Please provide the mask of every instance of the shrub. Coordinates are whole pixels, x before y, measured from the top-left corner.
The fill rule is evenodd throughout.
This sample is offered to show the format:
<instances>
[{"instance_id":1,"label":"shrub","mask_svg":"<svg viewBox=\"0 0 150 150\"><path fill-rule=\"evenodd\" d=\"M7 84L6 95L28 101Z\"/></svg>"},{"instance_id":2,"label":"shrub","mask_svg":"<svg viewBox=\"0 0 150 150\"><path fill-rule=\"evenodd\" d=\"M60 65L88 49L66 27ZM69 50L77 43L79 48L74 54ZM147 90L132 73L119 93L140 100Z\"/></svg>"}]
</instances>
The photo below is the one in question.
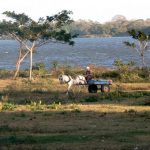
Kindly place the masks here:
<instances>
[{"instance_id":1,"label":"shrub","mask_svg":"<svg viewBox=\"0 0 150 150\"><path fill-rule=\"evenodd\" d=\"M138 82L142 81L142 78L139 77L139 75L133 72L134 73L124 73L120 74L120 81L125 82Z\"/></svg>"},{"instance_id":2,"label":"shrub","mask_svg":"<svg viewBox=\"0 0 150 150\"><path fill-rule=\"evenodd\" d=\"M97 102L98 101L98 97L94 96L90 96L86 98L85 101L86 102Z\"/></svg>"},{"instance_id":3,"label":"shrub","mask_svg":"<svg viewBox=\"0 0 150 150\"><path fill-rule=\"evenodd\" d=\"M123 82L138 82L136 81L140 82L143 81L142 77L144 76L140 75L140 71L141 72L139 68L138 70L135 66L135 63L132 61L128 61L130 62L125 63L121 60L117 59L119 60L115 60L114 65L116 66L118 73L119 74L118 79ZM142 73L143 74L146 74L146 77L147 75L147 71L146 69L145 71L146 73L143 73L143 70Z\"/></svg>"},{"instance_id":4,"label":"shrub","mask_svg":"<svg viewBox=\"0 0 150 150\"><path fill-rule=\"evenodd\" d=\"M7 70L3 69L0 69L0 78L2 79L6 79L12 77L13 77L14 73L14 71Z\"/></svg>"},{"instance_id":5,"label":"shrub","mask_svg":"<svg viewBox=\"0 0 150 150\"><path fill-rule=\"evenodd\" d=\"M137 68L138 75L142 78L147 79L149 79L150 75L150 69L148 67L144 67L142 68Z\"/></svg>"},{"instance_id":6,"label":"shrub","mask_svg":"<svg viewBox=\"0 0 150 150\"><path fill-rule=\"evenodd\" d=\"M76 109L71 112L75 113L81 113L81 110L80 109Z\"/></svg>"},{"instance_id":7,"label":"shrub","mask_svg":"<svg viewBox=\"0 0 150 150\"><path fill-rule=\"evenodd\" d=\"M52 109L56 109L56 110L61 108L61 103L60 102L58 103L53 102L55 103L53 103L46 108Z\"/></svg>"},{"instance_id":8,"label":"shrub","mask_svg":"<svg viewBox=\"0 0 150 150\"><path fill-rule=\"evenodd\" d=\"M2 110L13 110L15 107L15 105L10 103L2 103Z\"/></svg>"},{"instance_id":9,"label":"shrub","mask_svg":"<svg viewBox=\"0 0 150 150\"><path fill-rule=\"evenodd\" d=\"M90 65L91 69L92 69L93 75L94 78L98 78L102 77L103 74L110 71L110 69L105 67L101 67L100 65L100 67L92 65Z\"/></svg>"},{"instance_id":10,"label":"shrub","mask_svg":"<svg viewBox=\"0 0 150 150\"><path fill-rule=\"evenodd\" d=\"M33 76L40 77L38 76L43 77L44 77L46 73L47 75L48 72L45 67L45 64L42 62L38 62L40 63L36 63L33 67Z\"/></svg>"},{"instance_id":11,"label":"shrub","mask_svg":"<svg viewBox=\"0 0 150 150\"><path fill-rule=\"evenodd\" d=\"M116 70L111 70L113 71L104 72L102 75L103 78L114 78L119 79L120 77L120 73Z\"/></svg>"},{"instance_id":12,"label":"shrub","mask_svg":"<svg viewBox=\"0 0 150 150\"><path fill-rule=\"evenodd\" d=\"M56 71L58 67L59 64L58 61L57 62L56 60L52 62L52 69Z\"/></svg>"},{"instance_id":13,"label":"shrub","mask_svg":"<svg viewBox=\"0 0 150 150\"><path fill-rule=\"evenodd\" d=\"M19 77L26 78L30 75L27 74L29 74L28 70L23 70L25 71L20 71L19 73Z\"/></svg>"},{"instance_id":14,"label":"shrub","mask_svg":"<svg viewBox=\"0 0 150 150\"><path fill-rule=\"evenodd\" d=\"M45 70L45 64L42 62L38 62L40 63L36 63L33 67L33 70Z\"/></svg>"},{"instance_id":15,"label":"shrub","mask_svg":"<svg viewBox=\"0 0 150 150\"><path fill-rule=\"evenodd\" d=\"M31 110L35 110L33 111L40 110L44 110L44 106L42 104L41 100L37 102L34 102L36 101L31 102L30 107L31 105Z\"/></svg>"},{"instance_id":16,"label":"shrub","mask_svg":"<svg viewBox=\"0 0 150 150\"><path fill-rule=\"evenodd\" d=\"M70 66L66 66L64 69L64 74L69 75L74 77L76 75L72 67Z\"/></svg>"}]
</instances>

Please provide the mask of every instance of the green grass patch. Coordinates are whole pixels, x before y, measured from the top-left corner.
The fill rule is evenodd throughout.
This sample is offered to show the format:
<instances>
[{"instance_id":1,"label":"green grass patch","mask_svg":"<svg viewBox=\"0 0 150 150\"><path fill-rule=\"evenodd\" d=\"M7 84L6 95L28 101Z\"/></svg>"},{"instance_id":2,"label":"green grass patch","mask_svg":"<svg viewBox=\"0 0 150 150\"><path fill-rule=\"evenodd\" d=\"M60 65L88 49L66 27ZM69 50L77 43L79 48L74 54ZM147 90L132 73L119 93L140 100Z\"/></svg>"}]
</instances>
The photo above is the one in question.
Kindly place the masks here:
<instances>
[{"instance_id":1,"label":"green grass patch","mask_svg":"<svg viewBox=\"0 0 150 150\"><path fill-rule=\"evenodd\" d=\"M19 144L42 144L51 143L60 142L64 143L81 142L86 142L91 140L92 138L92 136L88 136L76 135L61 135L49 136L51 135L43 136L36 136L32 135L24 136L10 135L12 136L4 137L0 137L0 145L4 145Z\"/></svg>"},{"instance_id":2,"label":"green grass patch","mask_svg":"<svg viewBox=\"0 0 150 150\"><path fill-rule=\"evenodd\" d=\"M10 103L2 103L2 111L9 110L10 111L14 110L16 106L14 104Z\"/></svg>"},{"instance_id":3,"label":"green grass patch","mask_svg":"<svg viewBox=\"0 0 150 150\"><path fill-rule=\"evenodd\" d=\"M146 131L130 131L128 132L110 133L99 135L68 135L31 135L23 136L11 135L6 137L1 136L0 139L0 145L5 145L22 144L38 144L55 143L82 143L97 140L108 140L117 142L130 143L136 143L135 137L138 136L146 135L150 136L150 132Z\"/></svg>"},{"instance_id":4,"label":"green grass patch","mask_svg":"<svg viewBox=\"0 0 150 150\"><path fill-rule=\"evenodd\" d=\"M129 98L127 99L132 98L139 98L145 96L150 96L150 92L145 92L141 91L135 92L129 92L115 91L116 92L104 93L99 96L99 99L103 100L107 99L112 100L119 100L123 98Z\"/></svg>"},{"instance_id":5,"label":"green grass patch","mask_svg":"<svg viewBox=\"0 0 150 150\"><path fill-rule=\"evenodd\" d=\"M1 125L0 128L0 133L3 132L10 132L14 130L10 127L8 126L10 125Z\"/></svg>"},{"instance_id":6,"label":"green grass patch","mask_svg":"<svg viewBox=\"0 0 150 150\"><path fill-rule=\"evenodd\" d=\"M85 102L97 102L98 101L98 97L96 96L90 96L86 98L85 97Z\"/></svg>"}]
</instances>

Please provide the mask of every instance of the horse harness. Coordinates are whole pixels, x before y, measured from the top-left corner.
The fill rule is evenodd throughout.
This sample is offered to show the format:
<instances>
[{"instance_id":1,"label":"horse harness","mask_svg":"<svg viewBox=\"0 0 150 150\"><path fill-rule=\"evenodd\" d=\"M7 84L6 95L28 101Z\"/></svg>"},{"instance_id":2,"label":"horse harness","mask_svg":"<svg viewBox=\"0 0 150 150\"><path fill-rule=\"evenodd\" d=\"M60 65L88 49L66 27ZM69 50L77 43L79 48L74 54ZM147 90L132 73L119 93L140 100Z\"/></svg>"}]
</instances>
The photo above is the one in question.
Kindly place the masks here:
<instances>
[{"instance_id":1,"label":"horse harness","mask_svg":"<svg viewBox=\"0 0 150 150\"><path fill-rule=\"evenodd\" d=\"M70 82L72 78L69 76L68 75L69 80L65 82L68 83Z\"/></svg>"}]
</instances>

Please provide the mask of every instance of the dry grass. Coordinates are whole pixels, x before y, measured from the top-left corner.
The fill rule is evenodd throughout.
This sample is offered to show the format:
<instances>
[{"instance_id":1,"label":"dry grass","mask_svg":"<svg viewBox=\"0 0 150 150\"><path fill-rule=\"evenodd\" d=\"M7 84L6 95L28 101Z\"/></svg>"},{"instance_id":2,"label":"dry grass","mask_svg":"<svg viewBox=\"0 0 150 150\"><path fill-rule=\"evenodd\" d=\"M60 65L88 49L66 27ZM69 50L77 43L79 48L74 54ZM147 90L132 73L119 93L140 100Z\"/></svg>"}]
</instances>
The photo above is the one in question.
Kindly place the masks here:
<instances>
[{"instance_id":1,"label":"dry grass","mask_svg":"<svg viewBox=\"0 0 150 150\"><path fill-rule=\"evenodd\" d=\"M15 81L11 79L1 79L0 81L1 85L0 83L0 89L3 89L8 86L14 83Z\"/></svg>"},{"instance_id":2,"label":"dry grass","mask_svg":"<svg viewBox=\"0 0 150 150\"><path fill-rule=\"evenodd\" d=\"M136 98L132 97L122 99L117 101L116 99L111 100L105 99L101 101L100 96L106 96L99 94L88 94L86 88L74 88L75 94L68 97L65 93L66 87L59 84L57 79L49 78L51 79L44 79L40 78L30 82L26 79L21 79L13 81L2 81L1 94L0 111L0 150L19 150L23 149L32 150L99 150L103 149L108 150L150 150L150 105L146 105L149 101L149 96L145 96ZM135 90L135 88L142 90L143 86L147 90L150 85L146 83L139 84L119 84L115 83L112 88L113 90ZM83 99L96 97L99 101L92 103L87 103Z\"/></svg>"},{"instance_id":3,"label":"dry grass","mask_svg":"<svg viewBox=\"0 0 150 150\"><path fill-rule=\"evenodd\" d=\"M74 150L87 149L111 149L115 150L124 149L128 150L137 148L142 149L148 149L150 141L150 123L149 125L150 117L150 107L128 106L124 105L94 104L88 104L81 105L79 104L75 106L69 105L63 105L58 109L51 109L44 111L30 111L21 106L17 106L16 110L11 112L10 111L0 112L0 118L1 122L0 129L1 136L0 137L0 143L1 149L8 149L11 145L11 149L34 149L36 146L36 149L49 149L56 150L61 149L65 150L70 149ZM29 138L31 140L26 140Z\"/></svg>"},{"instance_id":4,"label":"dry grass","mask_svg":"<svg viewBox=\"0 0 150 150\"><path fill-rule=\"evenodd\" d=\"M146 91L150 91L150 83L114 83L113 86L113 90L116 90L117 88L124 91L139 91L137 90L143 91L141 90Z\"/></svg>"}]
</instances>

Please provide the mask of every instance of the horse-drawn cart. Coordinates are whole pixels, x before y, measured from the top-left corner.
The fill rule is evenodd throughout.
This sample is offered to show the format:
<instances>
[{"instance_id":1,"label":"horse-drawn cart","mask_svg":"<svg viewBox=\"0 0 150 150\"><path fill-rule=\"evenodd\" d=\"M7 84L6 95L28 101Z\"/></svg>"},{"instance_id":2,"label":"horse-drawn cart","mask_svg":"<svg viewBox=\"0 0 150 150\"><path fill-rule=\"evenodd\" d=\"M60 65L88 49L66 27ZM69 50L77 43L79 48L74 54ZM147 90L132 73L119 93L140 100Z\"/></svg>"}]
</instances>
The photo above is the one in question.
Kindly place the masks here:
<instances>
[{"instance_id":1,"label":"horse-drawn cart","mask_svg":"<svg viewBox=\"0 0 150 150\"><path fill-rule=\"evenodd\" d=\"M93 80L86 81L85 77L81 75L77 75L76 78L72 78L71 76L65 75L60 75L59 78L59 80L61 84L66 83L68 84L67 94L69 92L73 84L74 85L78 85L76 86L84 85L88 86L88 89L89 93L97 93L98 90L101 90L101 92L109 92L110 90L110 85L112 84L112 80L102 80L104 79L97 80L91 79Z\"/></svg>"},{"instance_id":2,"label":"horse-drawn cart","mask_svg":"<svg viewBox=\"0 0 150 150\"><path fill-rule=\"evenodd\" d=\"M87 82L88 88L89 93L97 93L98 89L99 90L102 92L110 92L110 85L112 85L112 80L104 80L100 79L102 80L90 80Z\"/></svg>"}]
</instances>

